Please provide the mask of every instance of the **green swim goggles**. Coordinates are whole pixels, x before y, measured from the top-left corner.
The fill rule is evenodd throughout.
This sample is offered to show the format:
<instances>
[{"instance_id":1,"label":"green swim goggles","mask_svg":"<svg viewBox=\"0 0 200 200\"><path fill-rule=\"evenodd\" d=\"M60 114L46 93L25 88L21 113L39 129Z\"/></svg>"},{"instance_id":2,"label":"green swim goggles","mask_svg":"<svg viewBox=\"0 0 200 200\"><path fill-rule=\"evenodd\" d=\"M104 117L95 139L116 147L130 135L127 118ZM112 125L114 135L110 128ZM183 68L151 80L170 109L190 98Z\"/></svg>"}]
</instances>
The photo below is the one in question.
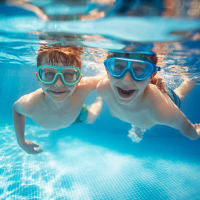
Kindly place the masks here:
<instances>
[{"instance_id":1,"label":"green swim goggles","mask_svg":"<svg viewBox=\"0 0 200 200\"><path fill-rule=\"evenodd\" d=\"M42 65L37 68L37 76L39 80L43 83L48 85L53 84L56 82L58 76L60 76L62 81L65 84L63 85L73 86L77 84L80 81L81 77L81 71L78 67L70 66L58 66L46 65Z\"/></svg>"}]
</instances>

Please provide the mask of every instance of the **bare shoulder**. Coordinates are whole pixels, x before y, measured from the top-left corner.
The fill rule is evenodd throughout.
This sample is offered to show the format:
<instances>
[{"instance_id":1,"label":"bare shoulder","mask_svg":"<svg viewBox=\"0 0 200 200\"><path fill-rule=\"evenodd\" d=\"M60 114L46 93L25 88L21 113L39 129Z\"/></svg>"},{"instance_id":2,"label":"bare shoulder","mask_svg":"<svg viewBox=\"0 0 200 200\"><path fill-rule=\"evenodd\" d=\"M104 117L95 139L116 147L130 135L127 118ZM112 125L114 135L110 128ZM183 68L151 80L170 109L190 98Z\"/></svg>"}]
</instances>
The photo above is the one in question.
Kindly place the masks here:
<instances>
[{"instance_id":1,"label":"bare shoulder","mask_svg":"<svg viewBox=\"0 0 200 200\"><path fill-rule=\"evenodd\" d=\"M169 120L171 119L169 118L174 118L180 111L179 109L170 98L168 95L168 94L162 92L154 85L150 84L148 88L148 94L147 98L150 100L148 101L151 112L152 117L155 121L162 122Z\"/></svg>"},{"instance_id":2,"label":"bare shoulder","mask_svg":"<svg viewBox=\"0 0 200 200\"><path fill-rule=\"evenodd\" d=\"M16 112L23 114L27 114L27 115L32 112L32 111L35 107L37 105L41 102L44 96L42 89L39 89L31 93L25 95L21 97L15 102L13 106Z\"/></svg>"},{"instance_id":3,"label":"bare shoulder","mask_svg":"<svg viewBox=\"0 0 200 200\"><path fill-rule=\"evenodd\" d=\"M146 89L145 92L145 97L148 98L151 103L157 102L161 101L157 98L164 98L163 94L164 95L159 89L158 89L156 85L150 84L149 84Z\"/></svg>"}]
</instances>

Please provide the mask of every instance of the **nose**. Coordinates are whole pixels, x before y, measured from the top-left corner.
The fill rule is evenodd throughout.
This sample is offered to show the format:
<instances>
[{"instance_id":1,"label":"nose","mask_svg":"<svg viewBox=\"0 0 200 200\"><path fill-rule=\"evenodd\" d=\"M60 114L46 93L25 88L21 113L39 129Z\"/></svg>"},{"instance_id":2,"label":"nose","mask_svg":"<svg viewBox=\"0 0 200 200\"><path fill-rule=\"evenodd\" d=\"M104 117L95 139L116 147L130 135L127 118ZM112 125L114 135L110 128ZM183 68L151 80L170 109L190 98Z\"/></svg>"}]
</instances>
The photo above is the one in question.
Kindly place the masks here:
<instances>
[{"instance_id":1,"label":"nose","mask_svg":"<svg viewBox=\"0 0 200 200\"><path fill-rule=\"evenodd\" d=\"M55 84L57 86L63 86L63 83L61 78L58 74Z\"/></svg>"},{"instance_id":2,"label":"nose","mask_svg":"<svg viewBox=\"0 0 200 200\"><path fill-rule=\"evenodd\" d=\"M128 82L133 82L133 78L131 76L130 72L128 70L123 77L123 81Z\"/></svg>"}]
</instances>

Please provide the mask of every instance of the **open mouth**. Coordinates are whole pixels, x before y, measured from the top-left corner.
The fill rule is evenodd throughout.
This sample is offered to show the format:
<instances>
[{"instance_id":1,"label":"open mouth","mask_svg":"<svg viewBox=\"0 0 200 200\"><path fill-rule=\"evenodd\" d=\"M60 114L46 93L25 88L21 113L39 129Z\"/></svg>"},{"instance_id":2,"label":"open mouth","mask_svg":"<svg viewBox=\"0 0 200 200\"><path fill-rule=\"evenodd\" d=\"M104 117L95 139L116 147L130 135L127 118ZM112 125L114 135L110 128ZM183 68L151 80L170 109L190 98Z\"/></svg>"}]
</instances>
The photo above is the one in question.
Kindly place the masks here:
<instances>
[{"instance_id":1,"label":"open mouth","mask_svg":"<svg viewBox=\"0 0 200 200\"><path fill-rule=\"evenodd\" d=\"M125 90L118 87L117 86L117 90L120 96L124 98L128 98L132 96L136 90Z\"/></svg>"}]
</instances>

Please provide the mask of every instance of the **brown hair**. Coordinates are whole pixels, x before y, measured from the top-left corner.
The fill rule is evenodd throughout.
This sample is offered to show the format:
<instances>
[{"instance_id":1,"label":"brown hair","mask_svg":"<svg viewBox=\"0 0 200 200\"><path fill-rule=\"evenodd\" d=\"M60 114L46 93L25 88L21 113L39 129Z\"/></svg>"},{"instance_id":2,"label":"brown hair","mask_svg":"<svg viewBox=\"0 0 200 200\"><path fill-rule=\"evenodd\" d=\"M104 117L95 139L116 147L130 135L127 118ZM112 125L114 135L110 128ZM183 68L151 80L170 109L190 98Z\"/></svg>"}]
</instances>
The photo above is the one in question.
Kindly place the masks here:
<instances>
[{"instance_id":1,"label":"brown hair","mask_svg":"<svg viewBox=\"0 0 200 200\"><path fill-rule=\"evenodd\" d=\"M38 50L37 62L37 66L40 66L43 60L45 60L47 64L54 65L58 64L56 63L61 63L66 66L75 66L81 68L81 53L83 53L83 52L82 48L71 46L63 46L57 45L49 46L43 45L42 47L41 45L39 52Z\"/></svg>"}]
</instances>

